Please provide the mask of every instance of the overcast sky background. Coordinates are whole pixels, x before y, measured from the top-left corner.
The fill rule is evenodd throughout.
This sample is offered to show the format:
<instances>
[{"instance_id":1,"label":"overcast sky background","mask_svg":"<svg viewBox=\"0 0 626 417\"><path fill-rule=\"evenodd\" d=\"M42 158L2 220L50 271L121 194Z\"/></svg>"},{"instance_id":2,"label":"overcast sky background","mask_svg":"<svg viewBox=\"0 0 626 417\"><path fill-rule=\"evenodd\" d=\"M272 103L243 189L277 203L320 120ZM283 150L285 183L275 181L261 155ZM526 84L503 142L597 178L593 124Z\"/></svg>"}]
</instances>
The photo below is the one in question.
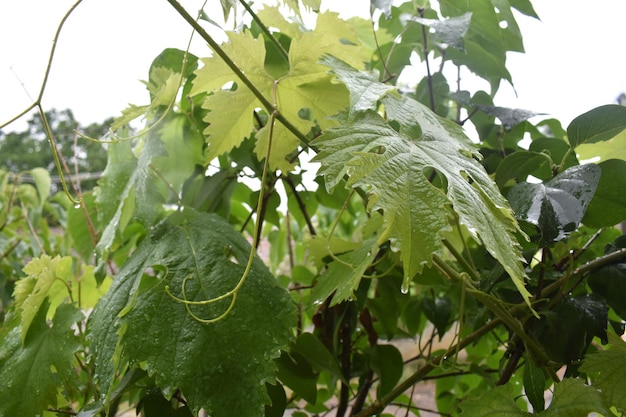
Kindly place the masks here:
<instances>
[{"instance_id":1,"label":"overcast sky background","mask_svg":"<svg viewBox=\"0 0 626 417\"><path fill-rule=\"evenodd\" d=\"M533 4L542 21L517 14L517 19L524 37L526 54L509 54L508 64L518 96L509 85L503 84L495 105L526 109L549 114L561 120L565 126L575 116L600 105L615 102L616 97L626 90L626 47L623 42L626 25L626 0L535 0ZM118 116L128 103L147 104L147 92L139 80L146 79L150 62L166 47L185 49L190 35L190 28L165 0L84 0L66 22L59 41L43 103L45 109L71 109L78 121L84 124L101 121L110 116ZM0 0L0 124L15 116L32 102L25 90L34 98L38 94L55 31L61 19L75 0ZM338 6L367 15L369 0L325 0L321 5L336 10ZM197 37L191 51L202 57L208 55L208 47ZM183 4L194 17L203 2L196 0L182 0ZM221 13L218 0L210 0L207 9ZM6 127L4 131L21 130L25 126L25 121Z\"/></svg>"}]
</instances>

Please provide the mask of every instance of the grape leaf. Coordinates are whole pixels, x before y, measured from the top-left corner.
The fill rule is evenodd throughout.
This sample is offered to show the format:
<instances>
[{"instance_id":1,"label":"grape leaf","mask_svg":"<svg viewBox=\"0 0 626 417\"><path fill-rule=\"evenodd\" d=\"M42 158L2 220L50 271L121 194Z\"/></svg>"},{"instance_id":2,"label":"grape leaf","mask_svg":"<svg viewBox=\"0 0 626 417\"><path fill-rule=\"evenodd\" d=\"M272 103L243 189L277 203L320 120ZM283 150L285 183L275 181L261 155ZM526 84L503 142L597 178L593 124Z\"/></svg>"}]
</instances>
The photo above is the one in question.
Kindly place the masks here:
<instances>
[{"instance_id":1,"label":"grape leaf","mask_svg":"<svg viewBox=\"0 0 626 417\"><path fill-rule=\"evenodd\" d=\"M356 112L339 126L326 131L316 142L320 150L315 160L322 163L320 174L325 176L326 186L330 192L348 174L347 187L363 187L370 195L368 209L372 211L383 209L386 226L381 235L389 238L395 250L400 250L404 269L404 286L427 264L431 262L433 254L441 252L443 233L449 229L449 219L454 212L473 234L476 239L480 239L490 253L501 262L522 295L528 300L529 294L524 286L524 273L519 252L519 246L513 234L519 229L507 202L475 158L479 157L475 149L459 127L448 120L440 118L416 101L387 94L382 98L388 119L399 124L398 130L373 111ZM432 169L442 175L447 183L447 189L438 188L431 184L425 173Z\"/></svg>"},{"instance_id":2,"label":"grape leaf","mask_svg":"<svg viewBox=\"0 0 626 417\"><path fill-rule=\"evenodd\" d=\"M20 313L21 337L23 343L28 332L32 322L35 318L44 302L49 295L51 288L59 276L59 270L68 270L72 265L72 258L56 256L54 259L47 255L43 255L39 258L32 259L23 269L26 276L16 283L14 294L15 298L15 307Z\"/></svg>"},{"instance_id":3,"label":"grape leaf","mask_svg":"<svg viewBox=\"0 0 626 417\"><path fill-rule=\"evenodd\" d=\"M572 417L587 416L594 411L605 415L609 415L603 405L600 393L593 387L586 385L583 380L571 378L566 378L554 385L554 393L552 401L549 407L538 414L539 416L550 417Z\"/></svg>"},{"instance_id":4,"label":"grape leaf","mask_svg":"<svg viewBox=\"0 0 626 417\"><path fill-rule=\"evenodd\" d=\"M471 398L466 400L461 403L460 407L462 411L461 414L464 417L518 417L531 416L531 414L520 409L513 399L515 395L511 384L498 386L490 390L479 398Z\"/></svg>"},{"instance_id":5,"label":"grape leaf","mask_svg":"<svg viewBox=\"0 0 626 417\"><path fill-rule=\"evenodd\" d=\"M279 350L286 347L291 337L291 328L296 325L295 309L289 294L281 288L260 259L255 258L250 274L238 293L234 308L224 319L212 324L203 324L189 313L205 318L217 317L229 306L230 298L213 304L186 306L165 291L167 286L177 297L198 301L221 295L235 287L243 273L251 249L247 241L219 216L187 210L182 213L175 213L155 227L121 269L107 295L100 300L92 316L90 324L98 374L105 390L111 391L113 376L129 362L132 366L143 366L156 380L157 386L181 389L195 415L203 407L214 417L237 415L261 416L268 398L264 382L272 382L276 366L271 359L279 356Z\"/></svg>"},{"instance_id":6,"label":"grape leaf","mask_svg":"<svg viewBox=\"0 0 626 417\"><path fill-rule=\"evenodd\" d=\"M293 36L288 52L289 72L277 80L267 71L265 65L266 51L264 43L249 32L241 33L229 33L229 42L221 47L265 97L276 105L277 109L301 132L307 133L317 122L323 129L337 123L327 118L347 106L347 94L344 88L332 83L326 68L318 63L322 52L337 54L360 66L366 60L363 49L358 47L358 40L349 23L340 19L333 13L323 13L318 16L315 31L298 34L293 28L285 31ZM204 131L209 145L207 159L212 159L235 148L255 129L253 113L262 105L248 88L236 78L229 67L218 56L201 60L205 65L197 71L191 94L213 93L206 97L203 107L210 110L204 120L210 124ZM280 124L274 127L272 152L270 159L271 167L287 171L294 165L285 159L299 144L298 139ZM262 126L256 135L258 139L255 151L259 159L265 158L269 137L269 126ZM302 117L303 108L313 113L311 118ZM236 83L236 89L223 89L232 82ZM280 27L291 28L287 25L279 23Z\"/></svg>"},{"instance_id":7,"label":"grape leaf","mask_svg":"<svg viewBox=\"0 0 626 417\"><path fill-rule=\"evenodd\" d=\"M600 351L587 355L580 369L581 372L589 373L594 387L599 388L607 406L615 406L619 408L623 411L626 410L626 396L623 395L626 390L626 344L617 336L610 334L609 339L612 346L609 349Z\"/></svg>"},{"instance_id":8,"label":"grape leaf","mask_svg":"<svg viewBox=\"0 0 626 417\"><path fill-rule=\"evenodd\" d=\"M39 415L50 406L56 407L59 382L67 387L76 387L77 376L73 368L74 354L80 347L80 342L71 326L83 318L82 313L72 305L64 304L58 307L50 326L46 321L49 303L44 301L34 316L23 344L21 342L21 328L17 326L4 334L0 333L0 406L0 415L9 416L32 416Z\"/></svg>"}]
</instances>

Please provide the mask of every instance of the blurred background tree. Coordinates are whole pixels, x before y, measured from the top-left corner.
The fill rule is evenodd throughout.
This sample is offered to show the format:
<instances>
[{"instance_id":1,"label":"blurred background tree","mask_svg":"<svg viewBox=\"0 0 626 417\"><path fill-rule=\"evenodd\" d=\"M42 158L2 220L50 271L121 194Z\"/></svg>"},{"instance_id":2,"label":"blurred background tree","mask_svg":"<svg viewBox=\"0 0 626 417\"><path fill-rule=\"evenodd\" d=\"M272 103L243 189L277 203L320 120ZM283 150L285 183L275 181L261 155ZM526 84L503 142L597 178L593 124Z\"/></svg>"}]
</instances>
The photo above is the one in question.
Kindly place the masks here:
<instances>
[{"instance_id":1,"label":"blurred background tree","mask_svg":"<svg viewBox=\"0 0 626 417\"><path fill-rule=\"evenodd\" d=\"M85 127L81 126L70 109L60 110L53 109L45 113L56 141L60 155L64 158L72 174L81 173L81 189L92 189L99 175L105 168L107 159L106 145L84 139L78 136L76 130L91 138L102 138L107 132L114 118L109 118L100 123L93 123ZM46 168L51 174L55 172L54 158L48 143L42 121L39 115L35 114L27 121L27 127L24 131L4 133L0 130L0 160L4 169L15 174L37 167ZM59 182L58 176L53 176L53 186L58 186Z\"/></svg>"}]
</instances>

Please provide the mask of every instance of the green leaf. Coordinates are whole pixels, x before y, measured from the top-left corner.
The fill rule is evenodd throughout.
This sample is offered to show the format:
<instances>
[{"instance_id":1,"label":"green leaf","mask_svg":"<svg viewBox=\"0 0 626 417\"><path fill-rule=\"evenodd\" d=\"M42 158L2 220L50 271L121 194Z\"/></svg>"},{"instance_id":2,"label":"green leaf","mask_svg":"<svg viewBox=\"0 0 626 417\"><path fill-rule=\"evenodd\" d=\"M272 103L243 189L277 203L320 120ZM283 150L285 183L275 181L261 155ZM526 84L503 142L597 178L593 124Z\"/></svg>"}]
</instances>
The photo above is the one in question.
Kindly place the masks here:
<instances>
[{"instance_id":1,"label":"green leaf","mask_svg":"<svg viewBox=\"0 0 626 417\"><path fill-rule=\"evenodd\" d=\"M429 321L433 323L439 336L440 341L445 334L449 324L451 315L451 300L447 297L438 297L434 299L425 296L422 300L422 309Z\"/></svg>"},{"instance_id":2,"label":"green leaf","mask_svg":"<svg viewBox=\"0 0 626 417\"><path fill-rule=\"evenodd\" d=\"M63 272L71 269L72 263L72 257L64 257L56 256L54 259L47 255L42 256L31 260L23 269L26 276L18 281L15 286L15 307L20 313L21 337L24 342L31 325L50 293L51 288ZM47 309L49 304L45 304Z\"/></svg>"},{"instance_id":3,"label":"green leaf","mask_svg":"<svg viewBox=\"0 0 626 417\"><path fill-rule=\"evenodd\" d=\"M575 118L567 128L567 133L569 142L572 148L576 148L581 145L586 144L591 144L610 140L626 129L626 107L617 105L605 105L596 108Z\"/></svg>"},{"instance_id":4,"label":"green leaf","mask_svg":"<svg viewBox=\"0 0 626 417\"><path fill-rule=\"evenodd\" d=\"M380 399L393 389L402 376L404 365L402 356L398 348L390 344L383 345L379 344L371 347L368 352L368 356L371 362L370 367L380 376L380 383L377 394Z\"/></svg>"},{"instance_id":5,"label":"green leaf","mask_svg":"<svg viewBox=\"0 0 626 417\"><path fill-rule=\"evenodd\" d=\"M376 76L363 71L356 72L353 68L343 61L330 55L326 55L321 59L320 63L331 67L339 80L344 83L350 93L350 111L376 110L380 98L394 87L388 85L379 83Z\"/></svg>"},{"instance_id":6,"label":"green leaf","mask_svg":"<svg viewBox=\"0 0 626 417\"><path fill-rule=\"evenodd\" d=\"M39 204L40 208L43 206L50 194L51 184L51 180L50 175L46 169L42 168L35 168L30 170L32 176L36 187L39 198Z\"/></svg>"},{"instance_id":7,"label":"green leaf","mask_svg":"<svg viewBox=\"0 0 626 417\"><path fill-rule=\"evenodd\" d=\"M358 38L349 23L340 19L333 13L318 14L316 30L299 34L295 31L289 31L293 36L289 49L289 73L277 80L265 68L266 49L263 41L253 38L251 32L229 34L229 42L221 47L265 97L276 105L277 110L305 135L317 123L322 129L337 123L327 118L347 106L347 96L345 89L332 82L332 78L325 67L318 63L323 53L335 54L349 59L350 63L361 63L366 60L363 50L358 47ZM254 111L262 105L248 88L234 76L230 68L218 57L203 59L204 66L196 72L196 77L191 95L214 92L208 96L202 106L210 111L204 120L210 124L203 133L208 136L208 160L212 159L238 146L254 129ZM293 164L284 159L299 145L299 140L280 123L274 126L272 152L270 159L271 167L289 171ZM269 126L261 126L256 135L258 141L255 151L259 160L265 157L269 140ZM312 118L302 118L299 112L307 108L312 114ZM236 82L236 90L222 88L230 82Z\"/></svg>"},{"instance_id":8,"label":"green leaf","mask_svg":"<svg viewBox=\"0 0 626 417\"><path fill-rule=\"evenodd\" d=\"M614 226L622 221L626 220L626 178L624 174L626 171L626 160L611 159L598 164L602 173L594 196L590 202L582 221L586 226L597 228Z\"/></svg>"},{"instance_id":9,"label":"green leaf","mask_svg":"<svg viewBox=\"0 0 626 417\"><path fill-rule=\"evenodd\" d=\"M626 343L618 337L614 335L610 335L610 341L611 345L608 349L595 352L586 356L584 361L579 370L590 375L594 387L600 390L607 406L613 406L617 407L623 411L626 410L626 396L623 395L626 390Z\"/></svg>"},{"instance_id":10,"label":"green leaf","mask_svg":"<svg viewBox=\"0 0 626 417\"><path fill-rule=\"evenodd\" d=\"M353 298L354 292L358 287L362 277L368 267L374 260L377 253L378 245L376 238L370 238L362 243L361 247L346 253L333 256L333 260L319 278L313 290L311 297L313 304L319 304L332 295L330 306L335 305L345 300Z\"/></svg>"},{"instance_id":11,"label":"green leaf","mask_svg":"<svg viewBox=\"0 0 626 417\"><path fill-rule=\"evenodd\" d=\"M317 400L317 377L306 358L298 353L291 353L283 352L280 358L276 359L276 363L278 367L277 377L289 388L296 394L306 401L311 404L315 404Z\"/></svg>"},{"instance_id":12,"label":"green leaf","mask_svg":"<svg viewBox=\"0 0 626 417\"><path fill-rule=\"evenodd\" d=\"M72 326L83 318L82 313L72 305L66 304L58 307L50 326L45 320L49 305L44 301L32 321L23 344L20 337L21 327L15 327L0 338L0 411L0 415L9 416L31 416L40 415L49 407L56 407L60 388L68 389L76 386L78 379L73 366L75 353L80 347L80 340L74 333Z\"/></svg>"},{"instance_id":13,"label":"green leaf","mask_svg":"<svg viewBox=\"0 0 626 417\"><path fill-rule=\"evenodd\" d=\"M540 240L542 244L548 244L562 239L577 228L584 215L588 205L594 194L602 171L597 165L589 164L571 167L544 184L526 183L526 182L518 184L510 190L508 197L518 219L536 225L541 231Z\"/></svg>"},{"instance_id":14,"label":"green leaf","mask_svg":"<svg viewBox=\"0 0 626 417\"><path fill-rule=\"evenodd\" d=\"M626 319L626 305L625 301L626 291L626 262L621 261L592 271L588 279L588 284L594 293L602 296L621 318ZM608 245L608 249L607 254L626 247L626 239L622 235L614 244Z\"/></svg>"},{"instance_id":15,"label":"green leaf","mask_svg":"<svg viewBox=\"0 0 626 417\"><path fill-rule=\"evenodd\" d=\"M450 18L442 21L440 20L420 18L418 17L412 18L417 22L434 30L436 35L443 44L448 45L460 50L464 50L463 41L468 29L472 15L471 11L460 16Z\"/></svg>"},{"instance_id":16,"label":"green leaf","mask_svg":"<svg viewBox=\"0 0 626 417\"><path fill-rule=\"evenodd\" d=\"M494 257L500 261L526 299L530 296L524 287L524 274L518 250L519 246L513 235L517 230L517 224L508 205L475 157L479 157L469 140L455 123L438 117L418 102L406 98L400 99L387 95L383 99L388 119L400 124L398 132L378 114L370 111L358 113L338 127L327 130L316 142L320 150L315 160L323 163L319 173L325 176L326 186L329 192L348 175L347 187L363 187L370 196L368 207L370 211L383 209L385 226L381 236L389 238L394 248L401 251L400 255L404 268L404 286L431 261L433 255L441 251L443 234L449 228L450 217L454 212ZM440 189L429 182L428 175L434 170L447 184L447 189Z\"/></svg>"},{"instance_id":17,"label":"green leaf","mask_svg":"<svg viewBox=\"0 0 626 417\"><path fill-rule=\"evenodd\" d=\"M279 350L286 347L291 337L291 328L296 325L295 307L288 293L280 287L259 258L255 258L248 278L238 291L234 307L226 317L213 324L202 324L197 318L209 319L219 316L227 309L231 298L209 305L186 305L172 296L193 301L201 301L221 295L234 288L242 276L249 256L250 245L221 218L214 215L186 210L172 215L154 228L121 269L108 293L98 304L90 320L91 335L96 358L96 368L105 391L110 390L116 369L121 369L128 360L133 367L140 364L154 377L159 388L174 387L181 390L194 414L203 407L214 417L237 415L262 416L268 399L264 383L273 381L276 366L271 359L279 355Z\"/></svg>"},{"instance_id":18,"label":"green leaf","mask_svg":"<svg viewBox=\"0 0 626 417\"><path fill-rule=\"evenodd\" d=\"M343 380L347 383L336 359L315 335L305 332L299 336L293 349L294 352L297 352L301 355L315 368L320 371L328 371L339 380Z\"/></svg>"},{"instance_id":19,"label":"green leaf","mask_svg":"<svg viewBox=\"0 0 626 417\"><path fill-rule=\"evenodd\" d=\"M480 105L478 108L488 114L497 118L501 121L503 127L508 131L518 124L531 118L538 115L542 115L544 113L536 113L528 110L508 108L493 106Z\"/></svg>"},{"instance_id":20,"label":"green leaf","mask_svg":"<svg viewBox=\"0 0 626 417\"><path fill-rule=\"evenodd\" d=\"M462 411L460 416L467 417L519 417L530 416L530 413L522 411L514 401L514 393L512 384L509 384L501 386L497 386L478 398L470 398L462 402L460 406Z\"/></svg>"},{"instance_id":21,"label":"green leaf","mask_svg":"<svg viewBox=\"0 0 626 417\"><path fill-rule=\"evenodd\" d=\"M523 380L525 393L535 412L545 410L545 403L544 394L546 386L546 379L544 371L541 367L536 365L531 359L527 359L524 366Z\"/></svg>"},{"instance_id":22,"label":"green leaf","mask_svg":"<svg viewBox=\"0 0 626 417\"><path fill-rule=\"evenodd\" d=\"M575 417L586 416L593 412L597 412L608 416L608 411L604 408L600 393L593 387L586 385L581 379L566 378L554 385L554 393L552 401L549 407L537 415L547 417Z\"/></svg>"},{"instance_id":23,"label":"green leaf","mask_svg":"<svg viewBox=\"0 0 626 417\"><path fill-rule=\"evenodd\" d=\"M533 332L551 359L559 363L570 363L583 357L589 345L594 337L598 337L605 341L607 337L607 330L608 313L607 308L603 300L593 294L587 294L579 297L567 297L550 311L546 312L542 318L533 329Z\"/></svg>"},{"instance_id":24,"label":"green leaf","mask_svg":"<svg viewBox=\"0 0 626 417\"><path fill-rule=\"evenodd\" d=\"M553 163L552 159L544 153L521 150L519 150L504 158L498 166L495 176L495 180L499 187L504 187L507 182L512 179L517 179L524 182L530 174L539 178L550 176Z\"/></svg>"}]
</instances>

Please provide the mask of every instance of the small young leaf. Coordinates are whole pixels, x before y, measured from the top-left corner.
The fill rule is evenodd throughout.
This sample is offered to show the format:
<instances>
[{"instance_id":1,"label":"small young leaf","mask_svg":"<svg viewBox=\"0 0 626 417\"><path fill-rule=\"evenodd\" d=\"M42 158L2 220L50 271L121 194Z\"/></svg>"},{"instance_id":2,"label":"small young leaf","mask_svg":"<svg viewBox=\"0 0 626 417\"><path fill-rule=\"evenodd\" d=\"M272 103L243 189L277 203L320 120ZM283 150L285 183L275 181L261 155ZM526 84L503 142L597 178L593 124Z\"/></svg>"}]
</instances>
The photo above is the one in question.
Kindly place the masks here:
<instances>
[{"instance_id":1,"label":"small young leaf","mask_svg":"<svg viewBox=\"0 0 626 417\"><path fill-rule=\"evenodd\" d=\"M43 255L39 258L32 259L23 269L27 276L16 282L15 293L15 307L20 313L21 337L24 342L32 322L40 311L40 309L50 294L50 289L59 277L59 272L56 270L66 270L72 267L72 259L69 257L64 257L56 256L54 259L47 255ZM47 310L48 304L45 305Z\"/></svg>"},{"instance_id":2,"label":"small young leaf","mask_svg":"<svg viewBox=\"0 0 626 417\"><path fill-rule=\"evenodd\" d=\"M594 195L600 177L601 169L596 165L590 164L577 166L568 169L544 184L521 183L512 188L508 197L518 219L531 223L539 227L541 234L540 240L542 244L548 244L562 239L577 228L584 215L588 205Z\"/></svg>"}]
</instances>

